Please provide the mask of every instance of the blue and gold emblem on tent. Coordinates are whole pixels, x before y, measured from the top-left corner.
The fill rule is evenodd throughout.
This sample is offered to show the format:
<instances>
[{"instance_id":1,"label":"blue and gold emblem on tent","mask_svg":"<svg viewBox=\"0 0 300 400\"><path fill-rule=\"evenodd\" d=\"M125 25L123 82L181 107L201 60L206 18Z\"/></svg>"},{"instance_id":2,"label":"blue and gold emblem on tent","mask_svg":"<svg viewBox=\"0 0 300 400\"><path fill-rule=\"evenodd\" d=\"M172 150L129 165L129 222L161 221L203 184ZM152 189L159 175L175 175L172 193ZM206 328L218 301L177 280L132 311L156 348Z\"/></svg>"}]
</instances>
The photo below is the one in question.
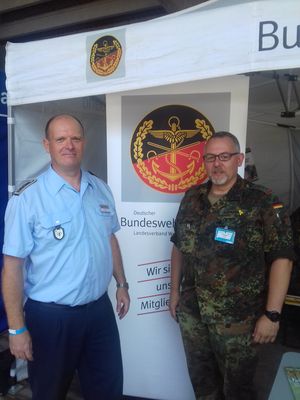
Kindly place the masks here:
<instances>
[{"instance_id":1,"label":"blue and gold emblem on tent","mask_svg":"<svg viewBox=\"0 0 300 400\"><path fill-rule=\"evenodd\" d=\"M160 192L175 194L183 192L193 185L199 184L206 180L207 176L204 165L203 157L204 146L206 142L214 133L214 128L208 119L198 111L190 107L182 105L166 105L151 112L140 121L133 134L131 142L131 159L133 167L141 180L150 187Z\"/></svg>"},{"instance_id":2,"label":"blue and gold emblem on tent","mask_svg":"<svg viewBox=\"0 0 300 400\"><path fill-rule=\"evenodd\" d=\"M121 44L118 39L111 35L107 35L100 38L95 41L91 48L90 59L90 66L94 73L100 76L104 77L112 74L117 69L121 59L122 55L122 48Z\"/></svg>"}]
</instances>

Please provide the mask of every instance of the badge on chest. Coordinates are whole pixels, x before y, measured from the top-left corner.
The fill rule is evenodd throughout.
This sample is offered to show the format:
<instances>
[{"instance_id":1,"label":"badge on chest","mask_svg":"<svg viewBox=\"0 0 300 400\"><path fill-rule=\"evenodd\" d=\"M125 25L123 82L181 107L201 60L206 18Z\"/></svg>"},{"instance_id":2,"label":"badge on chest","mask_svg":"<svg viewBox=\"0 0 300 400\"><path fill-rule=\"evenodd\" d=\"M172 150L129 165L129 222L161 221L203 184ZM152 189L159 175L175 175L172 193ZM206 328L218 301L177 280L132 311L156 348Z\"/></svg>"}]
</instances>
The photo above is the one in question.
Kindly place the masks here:
<instances>
[{"instance_id":1,"label":"badge on chest","mask_svg":"<svg viewBox=\"0 0 300 400\"><path fill-rule=\"evenodd\" d=\"M53 229L53 234L55 239L59 240L63 239L64 235L64 229L59 225L57 226Z\"/></svg>"},{"instance_id":2,"label":"badge on chest","mask_svg":"<svg viewBox=\"0 0 300 400\"><path fill-rule=\"evenodd\" d=\"M231 230L226 227L225 228L217 227L216 230L214 239L217 241L229 244L234 244L235 238L235 231Z\"/></svg>"}]
</instances>

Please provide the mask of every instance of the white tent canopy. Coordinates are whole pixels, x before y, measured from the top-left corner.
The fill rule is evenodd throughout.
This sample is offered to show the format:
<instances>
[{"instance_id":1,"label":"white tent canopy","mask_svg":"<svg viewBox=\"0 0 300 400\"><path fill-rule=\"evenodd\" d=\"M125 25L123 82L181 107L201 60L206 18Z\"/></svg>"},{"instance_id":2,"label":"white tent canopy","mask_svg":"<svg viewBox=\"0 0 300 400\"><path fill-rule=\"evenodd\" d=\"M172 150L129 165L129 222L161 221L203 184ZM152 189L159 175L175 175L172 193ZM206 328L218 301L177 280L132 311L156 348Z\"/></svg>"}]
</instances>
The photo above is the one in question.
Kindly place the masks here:
<instances>
[{"instance_id":1,"label":"white tent canopy","mask_svg":"<svg viewBox=\"0 0 300 400\"><path fill-rule=\"evenodd\" d=\"M300 2L296 0L278 0L213 0L178 13L146 22L110 29L21 44L8 43L7 48L6 66L8 99L9 105L13 105L111 93L236 74L274 69L285 69L298 67L300 63L300 35L299 28ZM106 34L117 37L123 48L122 61L123 65L119 72L107 77L99 77L91 72L89 61L91 47L96 39Z\"/></svg>"}]
</instances>

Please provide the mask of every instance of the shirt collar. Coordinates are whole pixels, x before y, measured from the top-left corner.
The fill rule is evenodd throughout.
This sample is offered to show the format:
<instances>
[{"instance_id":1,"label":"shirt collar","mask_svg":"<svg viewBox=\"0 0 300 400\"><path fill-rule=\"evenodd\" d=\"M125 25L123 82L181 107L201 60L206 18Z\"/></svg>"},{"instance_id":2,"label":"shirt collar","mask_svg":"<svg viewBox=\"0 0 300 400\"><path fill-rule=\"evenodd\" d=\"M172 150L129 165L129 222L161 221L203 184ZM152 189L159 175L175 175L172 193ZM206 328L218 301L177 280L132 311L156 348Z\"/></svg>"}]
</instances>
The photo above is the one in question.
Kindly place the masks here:
<instances>
[{"instance_id":1,"label":"shirt collar","mask_svg":"<svg viewBox=\"0 0 300 400\"><path fill-rule=\"evenodd\" d=\"M225 199L225 197L230 200L238 200L240 199L242 194L242 190L245 186L245 180L238 175L237 178L236 182L234 184L228 192L228 193L223 196ZM203 198L205 198L208 202L208 195L212 185L212 182L209 180L206 184L202 185L199 186L200 191L199 195Z\"/></svg>"},{"instance_id":2,"label":"shirt collar","mask_svg":"<svg viewBox=\"0 0 300 400\"><path fill-rule=\"evenodd\" d=\"M245 188L245 182L243 178L242 178L238 175L235 183L231 188L227 194L227 198L230 200L238 200L241 198L243 191L244 186Z\"/></svg>"},{"instance_id":3,"label":"shirt collar","mask_svg":"<svg viewBox=\"0 0 300 400\"><path fill-rule=\"evenodd\" d=\"M95 187L95 183L93 179L93 175L90 173L84 170L81 170L81 184L86 183L86 185L90 185L94 190Z\"/></svg>"},{"instance_id":4,"label":"shirt collar","mask_svg":"<svg viewBox=\"0 0 300 400\"><path fill-rule=\"evenodd\" d=\"M52 167L50 164L48 171L47 172L47 182L49 190L54 194L56 194L60 191L63 186L67 186L71 187L69 183L66 181L58 174L56 172ZM90 185L94 188L95 186L90 174L83 170L81 170L81 185L86 186Z\"/></svg>"}]
</instances>

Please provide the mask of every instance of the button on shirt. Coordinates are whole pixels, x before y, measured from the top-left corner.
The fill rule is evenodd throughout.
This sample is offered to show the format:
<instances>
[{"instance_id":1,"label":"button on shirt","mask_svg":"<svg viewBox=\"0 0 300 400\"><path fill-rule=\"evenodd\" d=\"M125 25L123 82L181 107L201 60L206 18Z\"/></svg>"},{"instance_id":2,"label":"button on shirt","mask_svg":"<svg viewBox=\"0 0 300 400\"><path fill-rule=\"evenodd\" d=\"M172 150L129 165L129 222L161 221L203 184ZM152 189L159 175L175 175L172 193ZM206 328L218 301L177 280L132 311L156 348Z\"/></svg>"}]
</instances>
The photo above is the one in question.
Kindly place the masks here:
<instances>
[{"instance_id":1,"label":"button on shirt","mask_svg":"<svg viewBox=\"0 0 300 400\"><path fill-rule=\"evenodd\" d=\"M112 276L112 257L110 241L111 235L120 228L117 217L112 193L107 185L98 178L82 170L80 192L77 191L50 167L47 171L39 176L36 182L23 190L19 195L15 195L9 200L5 217L5 234L3 250L3 254L25 259L24 267L25 281L25 295L35 300L46 302L52 302L74 306L87 303L95 300L105 293Z\"/></svg>"}]
</instances>

